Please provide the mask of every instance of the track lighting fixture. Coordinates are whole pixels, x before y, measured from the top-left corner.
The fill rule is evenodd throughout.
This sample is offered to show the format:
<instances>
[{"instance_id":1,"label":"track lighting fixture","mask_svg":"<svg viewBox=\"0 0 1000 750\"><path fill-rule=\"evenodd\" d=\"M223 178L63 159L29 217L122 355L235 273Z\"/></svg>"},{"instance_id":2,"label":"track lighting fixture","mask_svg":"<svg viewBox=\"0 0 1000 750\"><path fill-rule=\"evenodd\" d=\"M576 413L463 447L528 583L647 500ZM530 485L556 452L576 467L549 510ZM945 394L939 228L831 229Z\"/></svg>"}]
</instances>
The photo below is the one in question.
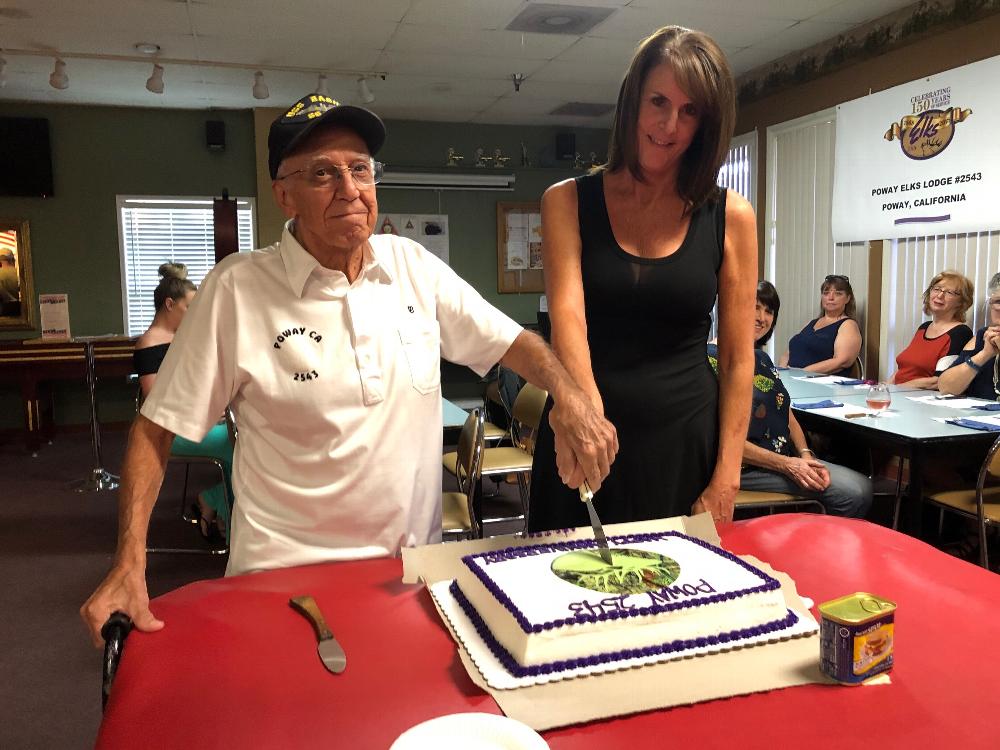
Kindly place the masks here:
<instances>
[{"instance_id":1,"label":"track lighting fixture","mask_svg":"<svg viewBox=\"0 0 1000 750\"><path fill-rule=\"evenodd\" d=\"M329 97L330 95L327 82L327 78L324 73L320 73L318 77L316 89L314 93L320 95Z\"/></svg>"},{"instance_id":2,"label":"track lighting fixture","mask_svg":"<svg viewBox=\"0 0 1000 750\"><path fill-rule=\"evenodd\" d=\"M512 73L511 76L512 83L513 83L515 92L519 92L521 84L523 83L526 77L524 74L516 73Z\"/></svg>"},{"instance_id":3,"label":"track lighting fixture","mask_svg":"<svg viewBox=\"0 0 1000 750\"><path fill-rule=\"evenodd\" d=\"M372 104L377 99L370 89L367 83L367 79L364 77L360 77L357 82L358 86L358 93L360 97L365 104Z\"/></svg>"},{"instance_id":4,"label":"track lighting fixture","mask_svg":"<svg viewBox=\"0 0 1000 750\"><path fill-rule=\"evenodd\" d=\"M164 83L163 79L164 69L160 64L154 64L152 75L146 80L145 88L152 93L157 94L162 94L164 90Z\"/></svg>"},{"instance_id":5,"label":"track lighting fixture","mask_svg":"<svg viewBox=\"0 0 1000 750\"><path fill-rule=\"evenodd\" d=\"M50 74L49 81L50 86L58 90L64 90L68 88L69 84L69 79L66 70L66 63L58 58L55 62L53 72Z\"/></svg>"},{"instance_id":6,"label":"track lighting fixture","mask_svg":"<svg viewBox=\"0 0 1000 750\"><path fill-rule=\"evenodd\" d=\"M257 70L254 75L254 83L252 89L253 98L260 100L267 99L269 96L269 90L264 79L264 72Z\"/></svg>"}]
</instances>

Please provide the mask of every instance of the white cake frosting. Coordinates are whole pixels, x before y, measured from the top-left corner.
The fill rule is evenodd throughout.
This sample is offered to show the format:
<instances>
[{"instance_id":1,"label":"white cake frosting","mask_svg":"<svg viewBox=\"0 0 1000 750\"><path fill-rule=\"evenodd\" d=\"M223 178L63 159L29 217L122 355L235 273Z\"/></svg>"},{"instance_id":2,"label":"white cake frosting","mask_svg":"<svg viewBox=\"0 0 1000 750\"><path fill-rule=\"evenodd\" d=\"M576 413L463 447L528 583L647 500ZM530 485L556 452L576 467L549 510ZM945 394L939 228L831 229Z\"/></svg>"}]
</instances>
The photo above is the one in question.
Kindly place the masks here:
<instances>
[{"instance_id":1,"label":"white cake frosting","mask_svg":"<svg viewBox=\"0 0 1000 750\"><path fill-rule=\"evenodd\" d=\"M524 675L555 672L575 667L633 657L641 653L666 653L705 644L738 644L741 640L790 628L798 619L786 606L778 581L728 552L700 540L673 531L612 537L608 540L618 564L609 568L596 554L593 541L570 541L510 548L465 556L451 591L490 648L512 674ZM627 549L664 556L667 561L638 561L615 550ZM569 582L552 571L554 561L574 560ZM653 590L641 593L622 593L620 590L653 585ZM595 590L578 584L609 588L616 593Z\"/></svg>"}]
</instances>

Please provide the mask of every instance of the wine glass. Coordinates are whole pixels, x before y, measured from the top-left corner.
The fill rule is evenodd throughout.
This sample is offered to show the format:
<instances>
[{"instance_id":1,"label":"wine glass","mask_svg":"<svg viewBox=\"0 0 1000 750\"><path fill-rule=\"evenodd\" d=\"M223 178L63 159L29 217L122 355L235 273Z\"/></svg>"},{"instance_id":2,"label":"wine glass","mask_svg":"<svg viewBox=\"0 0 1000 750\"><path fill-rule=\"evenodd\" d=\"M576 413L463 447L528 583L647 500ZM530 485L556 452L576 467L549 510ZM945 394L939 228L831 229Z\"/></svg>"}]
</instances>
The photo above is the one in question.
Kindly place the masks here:
<instances>
[{"instance_id":1,"label":"wine glass","mask_svg":"<svg viewBox=\"0 0 1000 750\"><path fill-rule=\"evenodd\" d=\"M888 409L891 402L891 397L888 384L884 382L879 382L870 386L866 399L866 404L872 411L871 416L876 419L882 410Z\"/></svg>"}]
</instances>

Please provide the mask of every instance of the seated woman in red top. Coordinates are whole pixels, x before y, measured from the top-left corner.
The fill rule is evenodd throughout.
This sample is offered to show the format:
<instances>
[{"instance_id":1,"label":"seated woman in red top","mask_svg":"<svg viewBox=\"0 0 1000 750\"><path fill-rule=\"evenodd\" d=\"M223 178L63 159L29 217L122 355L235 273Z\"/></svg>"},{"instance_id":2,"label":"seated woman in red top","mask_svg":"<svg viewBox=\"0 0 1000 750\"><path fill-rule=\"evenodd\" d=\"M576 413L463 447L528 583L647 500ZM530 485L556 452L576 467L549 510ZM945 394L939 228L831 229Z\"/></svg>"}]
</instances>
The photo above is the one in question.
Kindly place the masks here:
<instances>
[{"instance_id":1,"label":"seated woman in red top","mask_svg":"<svg viewBox=\"0 0 1000 750\"><path fill-rule=\"evenodd\" d=\"M920 325L910 343L896 358L897 370L889 381L896 384L907 384L915 388L936 389L938 384L938 375L950 366L967 342L972 338L973 332L965 322L965 317L973 302L974 287L971 281L965 276L954 271L943 271L933 277L923 295L923 312L933 318Z\"/></svg>"}]
</instances>

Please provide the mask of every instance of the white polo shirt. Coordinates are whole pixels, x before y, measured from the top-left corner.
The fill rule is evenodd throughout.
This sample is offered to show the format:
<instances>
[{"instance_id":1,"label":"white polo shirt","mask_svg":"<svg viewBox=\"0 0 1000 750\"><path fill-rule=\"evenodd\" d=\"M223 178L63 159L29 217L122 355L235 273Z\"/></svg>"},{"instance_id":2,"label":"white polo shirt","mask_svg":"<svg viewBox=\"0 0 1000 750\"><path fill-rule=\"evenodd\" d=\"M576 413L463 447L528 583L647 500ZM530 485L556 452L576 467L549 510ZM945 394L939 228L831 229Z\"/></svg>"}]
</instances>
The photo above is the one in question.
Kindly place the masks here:
<instances>
[{"instance_id":1,"label":"white polo shirt","mask_svg":"<svg viewBox=\"0 0 1000 750\"><path fill-rule=\"evenodd\" d=\"M440 540L442 416L440 386L440 357L468 366L481 375L500 359L523 328L491 305L441 261L415 242L391 235L372 235L359 277L350 285L343 273L324 268L301 247L286 225L280 242L263 250L228 256L205 278L165 358L141 414L174 433L199 442L230 404L239 429L232 476L236 502L232 520L228 574L341 559L395 555L401 547Z\"/></svg>"}]
</instances>

